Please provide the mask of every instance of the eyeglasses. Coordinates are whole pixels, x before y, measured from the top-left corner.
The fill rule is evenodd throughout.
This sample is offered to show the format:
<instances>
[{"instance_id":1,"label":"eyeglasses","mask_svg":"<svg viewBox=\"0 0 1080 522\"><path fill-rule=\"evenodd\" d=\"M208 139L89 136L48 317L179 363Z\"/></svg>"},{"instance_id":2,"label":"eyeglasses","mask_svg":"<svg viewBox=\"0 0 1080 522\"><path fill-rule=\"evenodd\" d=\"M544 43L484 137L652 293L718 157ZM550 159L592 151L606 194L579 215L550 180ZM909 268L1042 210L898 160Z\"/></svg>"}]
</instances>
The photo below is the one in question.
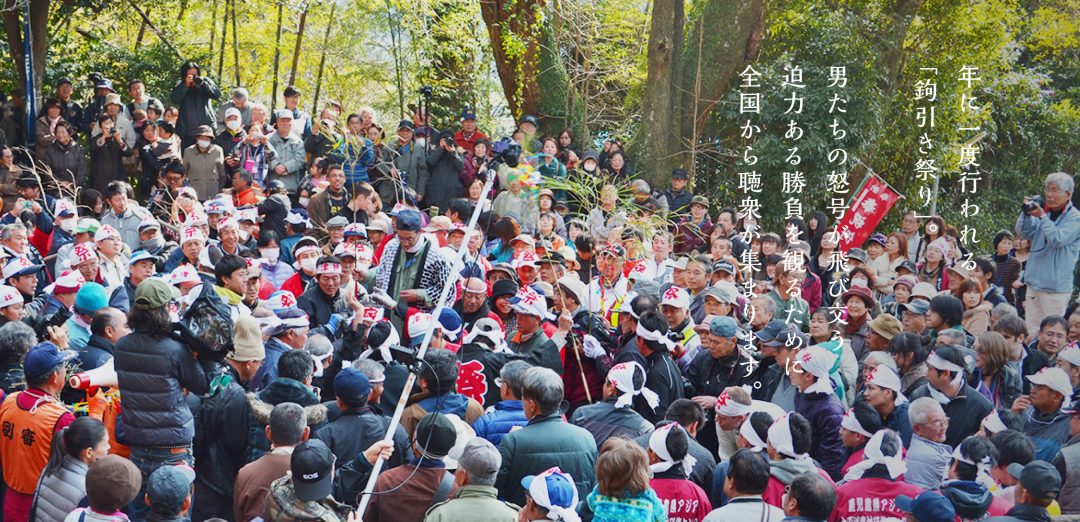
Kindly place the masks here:
<instances>
[{"instance_id":1,"label":"eyeglasses","mask_svg":"<svg viewBox=\"0 0 1080 522\"><path fill-rule=\"evenodd\" d=\"M937 429L948 426L949 422L948 418L943 419L931 422L925 423L922 425Z\"/></svg>"}]
</instances>

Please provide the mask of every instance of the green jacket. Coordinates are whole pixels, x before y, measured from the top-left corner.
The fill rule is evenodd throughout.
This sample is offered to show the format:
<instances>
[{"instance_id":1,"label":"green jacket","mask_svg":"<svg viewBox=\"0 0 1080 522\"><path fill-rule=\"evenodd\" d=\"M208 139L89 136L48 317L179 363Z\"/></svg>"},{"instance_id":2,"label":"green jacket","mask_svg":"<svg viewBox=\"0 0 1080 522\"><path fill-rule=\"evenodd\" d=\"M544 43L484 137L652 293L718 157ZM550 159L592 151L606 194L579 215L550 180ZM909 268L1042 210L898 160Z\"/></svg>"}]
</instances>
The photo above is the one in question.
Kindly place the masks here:
<instances>
[{"instance_id":1,"label":"green jacket","mask_svg":"<svg viewBox=\"0 0 1080 522\"><path fill-rule=\"evenodd\" d=\"M453 498L434 505L428 510L424 522L516 522L521 508L514 504L498 500L496 488L489 486L466 485L456 490Z\"/></svg>"},{"instance_id":2,"label":"green jacket","mask_svg":"<svg viewBox=\"0 0 1080 522\"><path fill-rule=\"evenodd\" d=\"M799 325L799 329L805 333L809 333L809 323L810 315L809 304L798 295L794 295L785 302L775 288L767 294L774 302L776 306L775 318Z\"/></svg>"},{"instance_id":3,"label":"green jacket","mask_svg":"<svg viewBox=\"0 0 1080 522\"><path fill-rule=\"evenodd\" d=\"M267 499L263 518L268 522L345 522L351 510L349 506L337 502L334 498L329 496L319 501L303 501L296 498L294 488L291 482L291 472L285 476L276 480L271 484Z\"/></svg>"},{"instance_id":4,"label":"green jacket","mask_svg":"<svg viewBox=\"0 0 1080 522\"><path fill-rule=\"evenodd\" d=\"M495 485L501 497L518 505L525 505L526 493L520 482L525 476L533 475L556 466L573 477L577 485L580 499L589 493L595 485L595 470L598 453L595 440L589 431L566 422L556 413L534 416L524 428L510 432L504 437L499 446L502 462Z\"/></svg>"}]
</instances>

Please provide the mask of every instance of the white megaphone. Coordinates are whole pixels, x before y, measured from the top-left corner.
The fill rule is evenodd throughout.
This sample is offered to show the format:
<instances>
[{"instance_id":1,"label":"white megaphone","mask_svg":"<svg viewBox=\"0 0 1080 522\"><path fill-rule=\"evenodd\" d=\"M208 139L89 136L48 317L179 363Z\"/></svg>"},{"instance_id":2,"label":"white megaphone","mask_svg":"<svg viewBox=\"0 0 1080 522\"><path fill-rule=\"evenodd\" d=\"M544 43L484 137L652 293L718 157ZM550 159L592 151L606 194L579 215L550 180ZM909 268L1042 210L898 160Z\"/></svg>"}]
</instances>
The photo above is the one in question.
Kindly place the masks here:
<instances>
[{"instance_id":1,"label":"white megaphone","mask_svg":"<svg viewBox=\"0 0 1080 522\"><path fill-rule=\"evenodd\" d=\"M78 373L72 376L69 381L70 386L74 389L84 389L104 387L115 387L119 384L117 374L114 368L114 359L109 359L106 363L95 369Z\"/></svg>"}]
</instances>

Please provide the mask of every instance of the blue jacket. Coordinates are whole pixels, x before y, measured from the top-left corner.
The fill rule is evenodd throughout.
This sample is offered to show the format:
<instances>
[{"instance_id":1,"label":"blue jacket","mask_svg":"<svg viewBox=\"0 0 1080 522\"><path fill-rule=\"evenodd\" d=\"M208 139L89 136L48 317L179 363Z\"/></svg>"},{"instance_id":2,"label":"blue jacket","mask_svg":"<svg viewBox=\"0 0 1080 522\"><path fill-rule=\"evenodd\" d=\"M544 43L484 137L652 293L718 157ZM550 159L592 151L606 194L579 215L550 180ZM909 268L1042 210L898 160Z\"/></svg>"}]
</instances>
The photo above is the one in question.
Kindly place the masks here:
<instances>
[{"instance_id":1,"label":"blue jacket","mask_svg":"<svg viewBox=\"0 0 1080 522\"><path fill-rule=\"evenodd\" d=\"M846 411L834 393L800 393L796 394L795 405L795 411L805 417L813 428L810 456L816 460L824 470L828 472L835 480L842 476L841 470L845 462L844 449L839 431L842 419Z\"/></svg>"},{"instance_id":2,"label":"blue jacket","mask_svg":"<svg viewBox=\"0 0 1080 522\"><path fill-rule=\"evenodd\" d=\"M1073 274L1080 250L1080 212L1069 201L1057 220L1050 220L1049 212L1041 218L1036 218L1025 213L1018 218L1016 225L1019 239L1032 239L1032 244L1023 279L1024 283L1032 289L1051 293L1063 293L1070 294L1073 290Z\"/></svg>"},{"instance_id":3,"label":"blue jacket","mask_svg":"<svg viewBox=\"0 0 1080 522\"><path fill-rule=\"evenodd\" d=\"M252 378L248 385L249 391L254 392L260 391L268 386L278 378L278 371L277 367L280 356L290 350L291 348L282 343L275 338L271 338L264 343L265 351L265 357L257 372Z\"/></svg>"},{"instance_id":4,"label":"blue jacket","mask_svg":"<svg viewBox=\"0 0 1080 522\"><path fill-rule=\"evenodd\" d=\"M883 427L897 432L901 437L904 448L909 446L913 432L908 413L910 402L905 402L895 408L892 414L883 419Z\"/></svg>"},{"instance_id":5,"label":"blue jacket","mask_svg":"<svg viewBox=\"0 0 1080 522\"><path fill-rule=\"evenodd\" d=\"M472 427L478 437L483 437L497 447L503 438L514 426L525 426L529 422L523 411L523 403L519 400L503 400L496 404L493 411L475 420Z\"/></svg>"}]
</instances>

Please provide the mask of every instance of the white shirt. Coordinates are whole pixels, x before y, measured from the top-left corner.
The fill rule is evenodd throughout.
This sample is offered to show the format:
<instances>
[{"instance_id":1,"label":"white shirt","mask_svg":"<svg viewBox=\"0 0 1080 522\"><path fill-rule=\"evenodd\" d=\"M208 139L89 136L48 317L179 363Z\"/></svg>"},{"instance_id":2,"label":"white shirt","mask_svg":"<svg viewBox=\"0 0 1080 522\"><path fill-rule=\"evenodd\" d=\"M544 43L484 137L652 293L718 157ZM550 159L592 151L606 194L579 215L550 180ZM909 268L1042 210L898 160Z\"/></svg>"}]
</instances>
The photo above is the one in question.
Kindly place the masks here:
<instances>
[{"instance_id":1,"label":"white shirt","mask_svg":"<svg viewBox=\"0 0 1080 522\"><path fill-rule=\"evenodd\" d=\"M711 511L702 522L779 522L785 518L785 514L783 510L777 507L764 503L760 495L732 498L727 505Z\"/></svg>"}]
</instances>

